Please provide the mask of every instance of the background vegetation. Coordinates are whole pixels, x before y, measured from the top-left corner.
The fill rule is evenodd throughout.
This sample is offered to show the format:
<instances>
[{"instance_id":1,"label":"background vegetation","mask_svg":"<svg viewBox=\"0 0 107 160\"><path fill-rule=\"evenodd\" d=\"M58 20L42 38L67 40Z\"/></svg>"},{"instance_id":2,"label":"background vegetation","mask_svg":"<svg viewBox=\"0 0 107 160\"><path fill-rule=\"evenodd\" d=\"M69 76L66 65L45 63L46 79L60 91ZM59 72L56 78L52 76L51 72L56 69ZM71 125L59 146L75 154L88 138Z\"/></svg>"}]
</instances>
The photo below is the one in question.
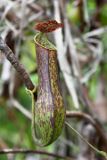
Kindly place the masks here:
<instances>
[{"instance_id":1,"label":"background vegetation","mask_svg":"<svg viewBox=\"0 0 107 160\"><path fill-rule=\"evenodd\" d=\"M34 27L36 22L52 19L56 19L58 21L63 23L63 28L49 34L49 38L57 46L58 52L59 72L61 80L61 88L66 108L69 112L68 113L67 119L72 126L77 129L86 140L101 150L107 152L107 73L106 75L107 69L107 0L56 0L0 0L0 35L5 41L19 59L29 73L32 80L35 85L38 85L38 79L36 59L35 48L33 38L36 33ZM98 155L67 126L64 126L62 134L55 143L44 148L37 147L32 138L31 131L31 122L30 118L31 106L31 98L27 93L23 84L21 78L6 59L2 52L0 52L0 150L12 148L13 150L19 148L40 150L57 154L66 157L71 157L68 159L79 160L104 160L104 158ZM0 154L0 160L25 160L60 159L48 155L44 155L31 153L29 154Z\"/></svg>"}]
</instances>

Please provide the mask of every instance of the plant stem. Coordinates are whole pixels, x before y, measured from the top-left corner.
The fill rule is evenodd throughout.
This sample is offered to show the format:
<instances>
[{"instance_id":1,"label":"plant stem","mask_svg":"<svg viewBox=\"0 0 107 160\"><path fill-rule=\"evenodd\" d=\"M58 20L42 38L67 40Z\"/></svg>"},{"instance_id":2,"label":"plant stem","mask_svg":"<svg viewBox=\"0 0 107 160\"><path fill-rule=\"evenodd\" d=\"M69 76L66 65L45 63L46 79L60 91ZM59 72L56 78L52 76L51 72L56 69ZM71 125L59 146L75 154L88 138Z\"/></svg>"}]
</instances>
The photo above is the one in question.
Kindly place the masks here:
<instances>
[{"instance_id":1,"label":"plant stem","mask_svg":"<svg viewBox=\"0 0 107 160\"><path fill-rule=\"evenodd\" d=\"M75 129L66 121L65 124L71 128L81 139L85 142L96 152L107 159L107 153L103 151L98 150L98 149L88 142L79 132Z\"/></svg>"},{"instance_id":2,"label":"plant stem","mask_svg":"<svg viewBox=\"0 0 107 160\"><path fill-rule=\"evenodd\" d=\"M67 160L67 157L53 153L51 153L44 151L37 150L27 149L2 149L4 150L0 150L0 154L11 154L9 153L15 154L20 153L25 154L29 154L33 153L36 154L45 155L58 158L62 159L66 159ZM69 159L72 160L72 159L73 158Z\"/></svg>"},{"instance_id":3,"label":"plant stem","mask_svg":"<svg viewBox=\"0 0 107 160\"><path fill-rule=\"evenodd\" d=\"M29 75L26 71L22 64L21 65L19 61L13 52L12 51L3 40L0 36L0 49L2 52L10 62L12 65L16 70L19 74L28 90L33 90L35 87L31 80Z\"/></svg>"}]
</instances>

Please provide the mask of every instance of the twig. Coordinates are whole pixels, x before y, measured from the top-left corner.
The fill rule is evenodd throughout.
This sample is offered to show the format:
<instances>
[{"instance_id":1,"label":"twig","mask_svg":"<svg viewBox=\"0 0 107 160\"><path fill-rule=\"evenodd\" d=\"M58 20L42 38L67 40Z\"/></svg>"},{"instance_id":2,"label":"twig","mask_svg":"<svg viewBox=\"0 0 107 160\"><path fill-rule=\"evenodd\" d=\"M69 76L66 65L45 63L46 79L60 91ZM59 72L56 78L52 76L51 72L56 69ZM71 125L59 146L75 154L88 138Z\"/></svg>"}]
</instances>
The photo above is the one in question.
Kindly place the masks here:
<instances>
[{"instance_id":1,"label":"twig","mask_svg":"<svg viewBox=\"0 0 107 160\"><path fill-rule=\"evenodd\" d=\"M79 61L77 52L75 44L73 38L72 33L70 31L70 27L67 19L65 16L65 28L66 40L69 47L71 60L72 62L73 74L74 72L75 77L80 78L81 73L80 70Z\"/></svg>"},{"instance_id":2,"label":"twig","mask_svg":"<svg viewBox=\"0 0 107 160\"><path fill-rule=\"evenodd\" d=\"M99 135L102 139L105 145L107 146L107 138L105 134L104 135L104 131L101 125L89 115L85 113L77 111L67 111L66 113L66 117L69 118L78 118L85 119L89 122L95 127L97 132L98 132Z\"/></svg>"},{"instance_id":3,"label":"twig","mask_svg":"<svg viewBox=\"0 0 107 160\"><path fill-rule=\"evenodd\" d=\"M29 17L28 21L29 23L36 20L37 18L42 16L44 12L42 11L39 12Z\"/></svg>"},{"instance_id":4,"label":"twig","mask_svg":"<svg viewBox=\"0 0 107 160\"><path fill-rule=\"evenodd\" d=\"M90 115L82 112L76 111L66 111L66 117L69 118L76 118L85 119L93 125L97 131L99 135L105 142L107 145L107 140L105 136L104 131L102 129L101 125L96 122ZM15 99L11 99L12 106L13 104L15 108L16 108L23 114L28 118L29 118L31 121L32 117L31 113L27 110L16 100Z\"/></svg>"},{"instance_id":5,"label":"twig","mask_svg":"<svg viewBox=\"0 0 107 160\"><path fill-rule=\"evenodd\" d=\"M56 30L54 33L55 40L57 48L58 54L58 58L59 64L65 80L66 84L70 94L72 97L74 104L75 107L78 108L79 108L79 104L78 99L76 92L74 81L74 80L71 74L71 68L67 60L66 56L65 47L63 41L62 30L60 29L61 30ZM61 17L59 7L59 1L55 0L53 1L54 11L54 18L59 22L61 21ZM68 72L69 74L69 75L67 74Z\"/></svg>"},{"instance_id":6,"label":"twig","mask_svg":"<svg viewBox=\"0 0 107 160\"><path fill-rule=\"evenodd\" d=\"M96 29L87 33L83 35L83 38L86 39L90 37L98 36L106 32L107 32L107 27L103 27L103 28Z\"/></svg>"},{"instance_id":7,"label":"twig","mask_svg":"<svg viewBox=\"0 0 107 160\"><path fill-rule=\"evenodd\" d=\"M103 132L105 132L101 129L103 128L99 125L101 124L99 124L88 114L82 112L76 111L66 111L66 117L69 118L76 118L85 119L93 125L97 131L101 138L102 137L105 141L106 143L107 140ZM26 110L17 100L13 99L11 99L11 101L12 105L16 108L29 119L31 120L32 119L32 115L31 115L30 111Z\"/></svg>"},{"instance_id":8,"label":"twig","mask_svg":"<svg viewBox=\"0 0 107 160\"><path fill-rule=\"evenodd\" d=\"M89 122L95 127L98 132L101 138L102 136L104 140L105 139L105 135L104 135L100 125L88 114L82 112L76 111L66 111L66 117L69 118L76 118L85 119ZM13 99L11 99L11 101L12 105L16 108L29 119L31 120L32 119L32 115L31 115L30 111L26 110L17 100Z\"/></svg>"},{"instance_id":9,"label":"twig","mask_svg":"<svg viewBox=\"0 0 107 160\"><path fill-rule=\"evenodd\" d=\"M91 69L81 78L81 82L84 83L86 83L88 80L89 82L89 80L95 72L96 72L101 61L102 60L103 48L102 42L94 38L89 38L91 39L87 39L87 42L95 44L95 48L94 45L90 45L91 50L93 50L94 55L95 59L93 63L92 63L90 67Z\"/></svg>"},{"instance_id":10,"label":"twig","mask_svg":"<svg viewBox=\"0 0 107 160\"><path fill-rule=\"evenodd\" d=\"M27 88L27 89L32 90L35 88L35 87L32 82L29 75L28 74L24 68L22 64L20 64L18 60L12 51L6 44L0 36L0 49L6 57L14 67L19 74L22 79L24 83Z\"/></svg>"},{"instance_id":11,"label":"twig","mask_svg":"<svg viewBox=\"0 0 107 160\"><path fill-rule=\"evenodd\" d=\"M16 100L12 98L10 101L11 105L12 105L17 109L24 115L29 119L31 120L32 118L31 112L26 109Z\"/></svg>"},{"instance_id":12,"label":"twig","mask_svg":"<svg viewBox=\"0 0 107 160\"><path fill-rule=\"evenodd\" d=\"M4 150L0 150L0 154L11 154L9 153L15 154L19 153L24 154L22 153L27 154L33 153L36 154L45 155L58 158L64 159L68 158L67 157L53 153L48 153L50 152L36 150L24 149L2 149ZM72 160L72 159L71 158L71 160Z\"/></svg>"},{"instance_id":13,"label":"twig","mask_svg":"<svg viewBox=\"0 0 107 160\"><path fill-rule=\"evenodd\" d=\"M65 120L65 124L73 130L87 145L88 143L88 147L89 145L91 149L92 149L98 154L102 156L107 159L107 153L105 151L97 149L94 145L93 145L85 138L74 128L66 121Z\"/></svg>"}]
</instances>

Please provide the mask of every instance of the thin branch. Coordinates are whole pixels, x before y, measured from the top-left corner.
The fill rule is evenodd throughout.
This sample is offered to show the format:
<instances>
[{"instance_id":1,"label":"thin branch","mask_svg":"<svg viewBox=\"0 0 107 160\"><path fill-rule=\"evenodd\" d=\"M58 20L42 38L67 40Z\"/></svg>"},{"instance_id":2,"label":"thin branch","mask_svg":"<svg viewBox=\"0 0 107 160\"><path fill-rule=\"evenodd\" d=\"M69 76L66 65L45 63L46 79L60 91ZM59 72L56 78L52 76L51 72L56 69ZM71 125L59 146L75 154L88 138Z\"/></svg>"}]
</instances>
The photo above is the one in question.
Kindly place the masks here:
<instances>
[{"instance_id":1,"label":"thin branch","mask_svg":"<svg viewBox=\"0 0 107 160\"><path fill-rule=\"evenodd\" d=\"M0 154L11 154L9 153L14 154L20 153L23 154L29 154L33 153L36 154L45 155L58 158L65 159L67 160L68 158L64 156L53 153L48 153L50 152L36 150L24 149L2 149L4 150L0 150ZM70 160L72 160L71 157Z\"/></svg>"},{"instance_id":2,"label":"thin branch","mask_svg":"<svg viewBox=\"0 0 107 160\"><path fill-rule=\"evenodd\" d=\"M98 36L106 32L107 32L107 27L103 27L103 28L96 29L92 31L88 32L82 36L84 37L82 38L86 39L90 37Z\"/></svg>"},{"instance_id":3,"label":"thin branch","mask_svg":"<svg viewBox=\"0 0 107 160\"><path fill-rule=\"evenodd\" d=\"M74 128L66 121L65 120L65 124L75 132L86 144L98 154L104 157L105 157L106 160L107 158L107 153L105 151L101 150L98 149L94 146L85 138Z\"/></svg>"},{"instance_id":4,"label":"thin branch","mask_svg":"<svg viewBox=\"0 0 107 160\"><path fill-rule=\"evenodd\" d=\"M107 145L107 139L101 126L101 125L88 114L82 112L76 111L66 111L66 117L69 118L76 118L85 119L94 126L99 135L104 141ZM13 99L11 99L11 101L12 105L16 108L29 119L31 120L32 119L32 115L31 115L30 111L26 110L17 100Z\"/></svg>"},{"instance_id":5,"label":"thin branch","mask_svg":"<svg viewBox=\"0 0 107 160\"><path fill-rule=\"evenodd\" d=\"M99 135L102 139L107 146L107 139L105 133L104 135L104 131L99 123L95 120L88 114L82 112L76 111L66 111L66 117L69 118L76 118L85 119L94 126ZM29 118L31 121L32 117L31 113L22 106L17 100L13 99L11 99L11 102L15 108L16 108L23 114L28 118Z\"/></svg>"},{"instance_id":6,"label":"thin branch","mask_svg":"<svg viewBox=\"0 0 107 160\"><path fill-rule=\"evenodd\" d=\"M107 145L107 139L104 133L104 131L100 124L95 120L88 114L82 112L76 111L66 111L66 117L69 118L74 118L85 119L94 126L99 135L103 140L106 145ZM16 108L23 114L28 118L29 118L31 121L32 117L31 113L22 106L17 100L13 99L11 101L12 105Z\"/></svg>"},{"instance_id":7,"label":"thin branch","mask_svg":"<svg viewBox=\"0 0 107 160\"><path fill-rule=\"evenodd\" d=\"M69 118L76 118L85 119L93 125L96 129L96 131L97 131L99 135L102 139L105 145L107 146L107 138L105 134L104 135L104 131L101 125L99 124L101 123L99 123L95 120L89 115L85 113L77 111L67 111L66 113L66 117Z\"/></svg>"},{"instance_id":8,"label":"thin branch","mask_svg":"<svg viewBox=\"0 0 107 160\"><path fill-rule=\"evenodd\" d=\"M74 104L75 107L78 108L79 108L79 104L77 95L76 91L73 77L71 73L71 68L67 60L66 55L66 45L65 47L63 40L62 31L60 28L58 31L57 29L54 33L55 40L57 48L58 55L58 59L60 67L64 77L66 84L70 94L72 97ZM59 7L59 1L55 0L53 1L54 11L54 19L55 19L59 22L61 22L61 17ZM69 73L69 75L67 74L65 73Z\"/></svg>"},{"instance_id":9,"label":"thin branch","mask_svg":"<svg viewBox=\"0 0 107 160\"><path fill-rule=\"evenodd\" d=\"M32 90L35 88L35 87L31 80L29 75L24 68L22 64L20 64L18 60L12 51L3 40L0 36L0 49L2 52L14 67L19 74L22 79L24 83L27 88L27 89Z\"/></svg>"},{"instance_id":10,"label":"thin branch","mask_svg":"<svg viewBox=\"0 0 107 160\"><path fill-rule=\"evenodd\" d=\"M80 68L78 56L77 51L73 38L72 34L70 30L70 26L68 22L67 18L65 18L65 28L66 40L69 47L70 53L70 55L72 63L73 70L75 77L80 78L81 73Z\"/></svg>"},{"instance_id":11,"label":"thin branch","mask_svg":"<svg viewBox=\"0 0 107 160\"><path fill-rule=\"evenodd\" d=\"M12 105L17 109L24 115L26 115L24 116L31 120L32 119L32 115L30 111L29 111L24 107L15 99L12 98L10 101L11 105Z\"/></svg>"}]
</instances>

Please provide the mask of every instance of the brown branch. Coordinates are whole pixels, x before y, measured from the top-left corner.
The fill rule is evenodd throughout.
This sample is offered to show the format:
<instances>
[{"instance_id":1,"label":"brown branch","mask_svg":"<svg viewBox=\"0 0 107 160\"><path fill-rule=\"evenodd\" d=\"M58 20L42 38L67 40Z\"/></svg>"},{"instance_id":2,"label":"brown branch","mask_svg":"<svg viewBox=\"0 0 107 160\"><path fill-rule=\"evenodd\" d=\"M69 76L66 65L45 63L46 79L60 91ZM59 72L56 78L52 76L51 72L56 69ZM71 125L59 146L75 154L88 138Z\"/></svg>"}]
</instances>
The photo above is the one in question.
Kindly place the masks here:
<instances>
[{"instance_id":1,"label":"brown branch","mask_svg":"<svg viewBox=\"0 0 107 160\"><path fill-rule=\"evenodd\" d=\"M104 131L100 123L99 123L89 115L85 113L77 111L67 111L66 113L66 117L69 118L76 118L85 119L93 125L98 133L102 140L106 146L107 148L107 138L105 134L104 135Z\"/></svg>"},{"instance_id":2,"label":"brown branch","mask_svg":"<svg viewBox=\"0 0 107 160\"><path fill-rule=\"evenodd\" d=\"M0 49L2 52L10 62L19 74L22 79L24 83L27 88L27 89L32 90L33 90L35 86L34 85L31 80L29 75L24 68L22 64L21 65L19 61L12 51L8 46L3 40L0 36Z\"/></svg>"},{"instance_id":3,"label":"brown branch","mask_svg":"<svg viewBox=\"0 0 107 160\"><path fill-rule=\"evenodd\" d=\"M36 154L45 155L58 158L65 159L67 160L68 158L64 156L58 154L46 152L46 151L35 150L23 149L2 149L4 150L0 150L0 154L11 154L9 153L14 154L20 153L23 154L27 154L32 153ZM71 157L70 160L72 160Z\"/></svg>"}]
</instances>

